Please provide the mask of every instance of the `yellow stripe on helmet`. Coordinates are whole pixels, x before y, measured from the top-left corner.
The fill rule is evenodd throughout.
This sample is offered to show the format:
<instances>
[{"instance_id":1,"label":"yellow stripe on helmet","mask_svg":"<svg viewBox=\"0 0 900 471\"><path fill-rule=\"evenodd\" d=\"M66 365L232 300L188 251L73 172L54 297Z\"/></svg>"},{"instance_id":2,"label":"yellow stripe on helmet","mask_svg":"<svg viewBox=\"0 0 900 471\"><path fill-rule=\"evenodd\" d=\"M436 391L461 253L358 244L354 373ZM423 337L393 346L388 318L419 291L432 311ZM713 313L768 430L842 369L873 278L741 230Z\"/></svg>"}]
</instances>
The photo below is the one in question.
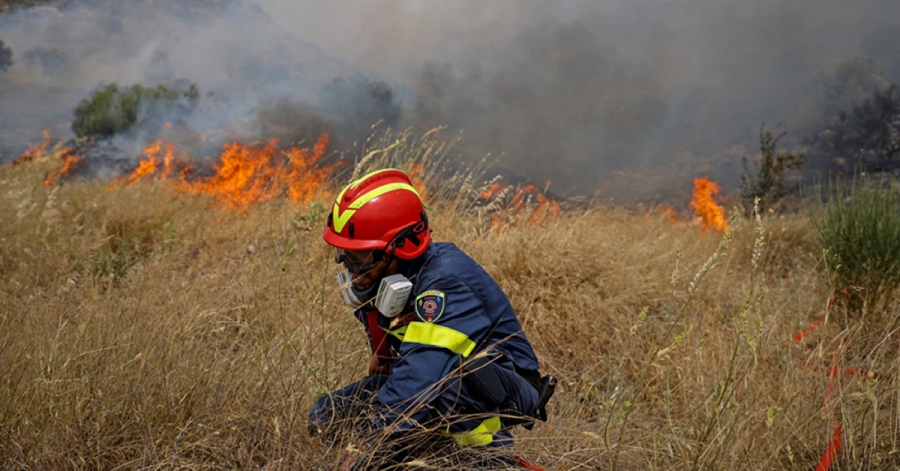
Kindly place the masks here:
<instances>
[{"instance_id":1,"label":"yellow stripe on helmet","mask_svg":"<svg viewBox=\"0 0 900 471\"><path fill-rule=\"evenodd\" d=\"M344 227L356 211L370 201L388 192L396 190L407 190L413 192L421 201L422 198L414 187L405 183L393 183L377 187L357 197L350 205L347 209L341 213L339 203L343 198L346 191L357 186L370 177L378 173L394 169L383 169L368 174L356 180L342 190L336 199L333 206L333 217L334 231L340 233Z\"/></svg>"}]
</instances>

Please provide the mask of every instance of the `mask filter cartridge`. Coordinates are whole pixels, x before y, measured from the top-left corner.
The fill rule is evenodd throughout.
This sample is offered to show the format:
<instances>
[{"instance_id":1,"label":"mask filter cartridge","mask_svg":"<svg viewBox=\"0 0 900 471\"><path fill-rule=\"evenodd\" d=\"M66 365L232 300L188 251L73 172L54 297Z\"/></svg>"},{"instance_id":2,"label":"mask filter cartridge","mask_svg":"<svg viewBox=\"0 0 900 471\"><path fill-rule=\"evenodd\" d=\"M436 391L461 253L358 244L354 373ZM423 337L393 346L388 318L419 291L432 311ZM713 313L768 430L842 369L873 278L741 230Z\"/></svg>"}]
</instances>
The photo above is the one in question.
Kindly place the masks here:
<instances>
[{"instance_id":1,"label":"mask filter cartridge","mask_svg":"<svg viewBox=\"0 0 900 471\"><path fill-rule=\"evenodd\" d=\"M405 307L413 287L412 283L402 275L396 274L383 278L377 288L377 294L375 294L374 286L363 291L353 288L352 281L352 276L348 270L344 270L337 275L337 280L340 287L343 300L348 305L354 308L358 308L372 299L373 293L375 298L374 307L385 316L391 318L401 313Z\"/></svg>"},{"instance_id":2,"label":"mask filter cartridge","mask_svg":"<svg viewBox=\"0 0 900 471\"><path fill-rule=\"evenodd\" d=\"M392 318L396 316L402 312L407 302L413 287L412 283L402 275L396 274L382 279L376 299L376 307L385 317Z\"/></svg>"}]
</instances>

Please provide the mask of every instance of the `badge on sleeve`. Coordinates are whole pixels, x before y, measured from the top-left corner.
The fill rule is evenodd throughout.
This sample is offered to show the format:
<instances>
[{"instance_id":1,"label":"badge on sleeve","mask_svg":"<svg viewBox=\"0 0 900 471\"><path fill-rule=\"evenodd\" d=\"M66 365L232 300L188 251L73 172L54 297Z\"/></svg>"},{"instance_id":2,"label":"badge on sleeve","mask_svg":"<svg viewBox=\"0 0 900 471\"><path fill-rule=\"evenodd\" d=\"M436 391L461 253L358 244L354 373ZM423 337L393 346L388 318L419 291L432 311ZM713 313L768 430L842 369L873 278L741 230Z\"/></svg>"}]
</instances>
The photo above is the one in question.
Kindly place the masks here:
<instances>
[{"instance_id":1,"label":"badge on sleeve","mask_svg":"<svg viewBox=\"0 0 900 471\"><path fill-rule=\"evenodd\" d=\"M438 320L444 311L445 300L445 296L443 292L432 290L421 293L416 299L416 314L424 322L432 323Z\"/></svg>"}]
</instances>

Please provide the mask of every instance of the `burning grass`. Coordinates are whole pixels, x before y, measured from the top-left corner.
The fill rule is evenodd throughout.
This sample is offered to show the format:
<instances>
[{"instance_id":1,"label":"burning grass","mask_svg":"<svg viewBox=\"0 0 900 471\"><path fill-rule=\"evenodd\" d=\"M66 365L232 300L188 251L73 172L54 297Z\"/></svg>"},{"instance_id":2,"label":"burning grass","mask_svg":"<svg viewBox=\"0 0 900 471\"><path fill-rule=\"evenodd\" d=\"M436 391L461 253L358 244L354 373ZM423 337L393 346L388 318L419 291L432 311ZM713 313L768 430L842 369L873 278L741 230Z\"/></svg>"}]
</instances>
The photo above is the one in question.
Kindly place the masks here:
<instances>
[{"instance_id":1,"label":"burning grass","mask_svg":"<svg viewBox=\"0 0 900 471\"><path fill-rule=\"evenodd\" d=\"M316 397L364 375L368 358L362 330L342 304L333 279L336 268L320 235L328 193L302 204L275 197L235 214L213 194L193 194L159 182L111 186L85 181L47 187L41 181L60 164L60 147L18 165L0 167L0 414L0 467L7 469L219 468L337 469L348 447L368 452L352 435L333 448L306 434L306 412ZM490 231L490 214L473 211L470 198L451 199L450 183L459 196L481 191L461 174L444 177L446 187L431 185L435 239L454 241L483 264L509 294L545 371L562 379L550 407L551 419L531 431L517 430L518 450L548 469L814 469L840 424L843 440L836 462L843 468L887 469L898 466L900 409L895 378L900 376L896 332L900 309L893 301L877 324L858 324L842 330L828 320L798 342L791 337L841 305L828 306L832 290L818 274L815 244L805 216L734 221L728 227L728 246L716 231L698 235L694 226L618 206L561 207L556 217ZM418 149L421 182L428 182L442 149L401 141L390 152ZM422 461L447 468L472 469L473 458L461 453L422 455ZM861 367L883 376L828 374ZM158 152L157 175L165 175L165 145Z\"/></svg>"},{"instance_id":2,"label":"burning grass","mask_svg":"<svg viewBox=\"0 0 900 471\"><path fill-rule=\"evenodd\" d=\"M719 195L721 189L718 184L707 177L703 176L695 179L694 184L693 197L690 204L705 230L714 229L724 232L728 227L727 220L725 214L725 208L719 204L721 199Z\"/></svg>"},{"instance_id":3,"label":"burning grass","mask_svg":"<svg viewBox=\"0 0 900 471\"><path fill-rule=\"evenodd\" d=\"M176 188L178 192L210 195L216 203L232 210L247 210L248 206L270 201L285 194L294 203L308 203L314 200L328 199L326 183L330 174L336 169L336 165L320 166L320 162L328 147L329 139L328 134L322 133L312 148L293 147L287 150L279 150L277 140L272 140L263 146L245 145L237 142L226 144L219 158L219 163L213 166L211 177L195 176L194 167L189 164L190 156L176 157L178 151L172 143L158 141L145 149L143 158L136 169L123 180L129 186L150 178L163 182L177 176Z\"/></svg>"},{"instance_id":4,"label":"burning grass","mask_svg":"<svg viewBox=\"0 0 900 471\"><path fill-rule=\"evenodd\" d=\"M50 146L52 142L52 134L50 130L45 130L42 132L44 140L42 142L29 145L27 150L12 162L12 165L18 165L32 160L36 157L44 154Z\"/></svg>"}]
</instances>

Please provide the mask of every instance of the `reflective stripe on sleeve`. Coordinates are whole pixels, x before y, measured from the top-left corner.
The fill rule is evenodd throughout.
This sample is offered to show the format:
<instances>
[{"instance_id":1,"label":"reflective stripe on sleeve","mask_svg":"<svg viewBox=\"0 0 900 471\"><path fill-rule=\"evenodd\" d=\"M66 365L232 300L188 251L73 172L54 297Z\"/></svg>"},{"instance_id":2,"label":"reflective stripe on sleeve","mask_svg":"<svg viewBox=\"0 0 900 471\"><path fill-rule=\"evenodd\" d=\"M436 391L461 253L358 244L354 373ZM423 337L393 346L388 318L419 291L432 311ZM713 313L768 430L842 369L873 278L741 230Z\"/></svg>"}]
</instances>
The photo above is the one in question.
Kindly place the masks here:
<instances>
[{"instance_id":1,"label":"reflective stripe on sleeve","mask_svg":"<svg viewBox=\"0 0 900 471\"><path fill-rule=\"evenodd\" d=\"M499 417L495 416L485 420L477 427L471 431L456 433L451 434L459 447L469 446L485 446L491 444L493 440L493 434L499 431L502 425Z\"/></svg>"},{"instance_id":2,"label":"reflective stripe on sleeve","mask_svg":"<svg viewBox=\"0 0 900 471\"><path fill-rule=\"evenodd\" d=\"M402 342L421 344L446 348L455 353L463 355L465 357L469 356L477 345L469 339L467 335L450 328L430 323L420 322L411 322L408 326Z\"/></svg>"}]
</instances>

